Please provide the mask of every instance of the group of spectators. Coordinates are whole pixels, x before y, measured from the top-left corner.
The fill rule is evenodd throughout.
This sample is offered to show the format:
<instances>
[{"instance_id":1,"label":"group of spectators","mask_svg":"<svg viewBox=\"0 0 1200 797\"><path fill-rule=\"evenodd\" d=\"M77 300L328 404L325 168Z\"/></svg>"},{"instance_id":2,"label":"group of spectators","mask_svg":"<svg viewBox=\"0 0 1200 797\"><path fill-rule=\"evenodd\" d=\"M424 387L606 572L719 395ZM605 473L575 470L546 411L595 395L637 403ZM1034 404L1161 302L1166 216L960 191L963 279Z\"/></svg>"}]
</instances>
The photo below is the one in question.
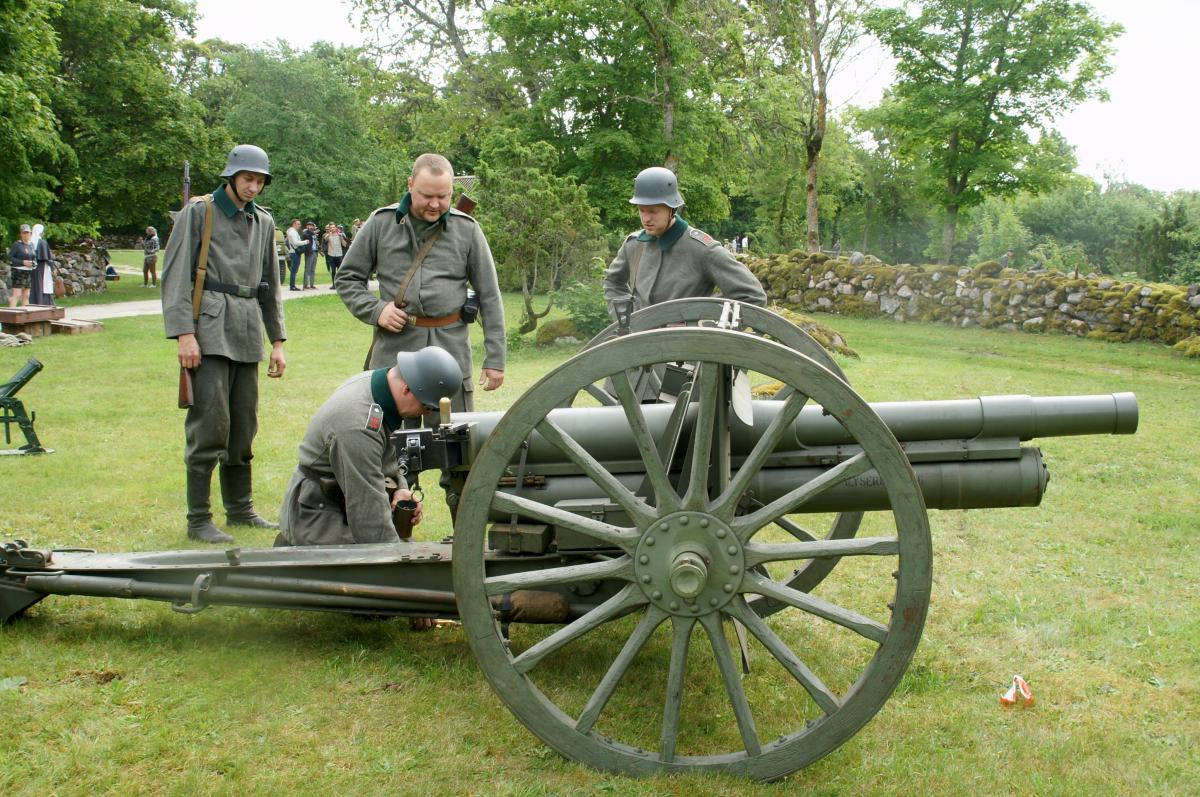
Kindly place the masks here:
<instances>
[{"instance_id":1,"label":"group of spectators","mask_svg":"<svg viewBox=\"0 0 1200 797\"><path fill-rule=\"evenodd\" d=\"M361 225L361 220L356 219L347 233L343 226L332 222L326 224L324 230L319 230L315 222L309 221L302 227L299 219L292 220L285 234L285 247L288 255L290 279L289 291L315 290L316 257L318 253L323 254L332 282L349 247L350 241ZM302 258L304 263L301 288L296 286L296 278Z\"/></svg>"},{"instance_id":2,"label":"group of spectators","mask_svg":"<svg viewBox=\"0 0 1200 797\"><path fill-rule=\"evenodd\" d=\"M40 224L20 224L18 240L9 247L8 256L10 271L10 287L9 308L15 308L25 305L54 305L55 286L54 257L47 241L43 236L45 226Z\"/></svg>"}]
</instances>

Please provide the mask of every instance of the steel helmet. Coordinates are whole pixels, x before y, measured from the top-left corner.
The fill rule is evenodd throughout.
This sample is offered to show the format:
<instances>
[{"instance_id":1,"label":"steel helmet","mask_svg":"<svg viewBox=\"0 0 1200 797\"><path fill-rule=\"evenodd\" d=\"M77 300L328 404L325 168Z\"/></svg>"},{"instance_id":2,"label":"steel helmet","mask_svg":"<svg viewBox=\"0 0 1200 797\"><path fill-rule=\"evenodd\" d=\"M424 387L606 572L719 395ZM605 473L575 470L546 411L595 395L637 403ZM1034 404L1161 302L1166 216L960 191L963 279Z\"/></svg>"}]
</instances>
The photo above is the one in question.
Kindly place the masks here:
<instances>
[{"instance_id":1,"label":"steel helmet","mask_svg":"<svg viewBox=\"0 0 1200 797\"><path fill-rule=\"evenodd\" d=\"M224 178L231 178L239 172L245 171L264 175L266 184L270 184L272 178L269 167L268 155L263 149L254 145L242 144L234 147L229 153L225 169L220 176Z\"/></svg>"},{"instance_id":2,"label":"steel helmet","mask_svg":"<svg viewBox=\"0 0 1200 797\"><path fill-rule=\"evenodd\" d=\"M454 398L462 388L463 374L457 362L451 354L444 349L436 346L429 346L414 352L398 352L397 357L397 366L402 377L414 395L426 408L437 409L440 397Z\"/></svg>"},{"instance_id":3,"label":"steel helmet","mask_svg":"<svg viewBox=\"0 0 1200 797\"><path fill-rule=\"evenodd\" d=\"M684 206L684 202L678 190L678 183L676 175L669 169L662 167L651 167L641 171L635 178L634 195L628 202L637 205L647 205L664 204L674 209Z\"/></svg>"}]
</instances>

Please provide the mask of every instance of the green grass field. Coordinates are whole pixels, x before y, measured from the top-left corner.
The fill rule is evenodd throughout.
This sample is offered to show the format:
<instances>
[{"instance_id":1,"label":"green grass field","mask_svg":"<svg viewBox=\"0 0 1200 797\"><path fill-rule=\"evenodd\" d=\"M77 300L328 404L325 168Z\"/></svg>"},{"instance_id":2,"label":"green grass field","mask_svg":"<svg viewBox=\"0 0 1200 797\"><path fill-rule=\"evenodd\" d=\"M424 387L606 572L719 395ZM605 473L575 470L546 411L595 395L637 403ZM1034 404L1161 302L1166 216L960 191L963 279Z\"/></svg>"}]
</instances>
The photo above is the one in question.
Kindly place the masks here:
<instances>
[{"instance_id":1,"label":"green grass field","mask_svg":"<svg viewBox=\"0 0 1200 797\"><path fill-rule=\"evenodd\" d=\"M777 784L756 784L728 777L686 776L640 780L595 773L548 750L507 712L479 672L459 628L414 633L403 622L370 622L325 615L219 608L187 618L162 603L51 597L0 631L0 747L8 763L0 773L0 794L591 795L1196 794L1198 785L1200 552L1193 538L1200 526L1200 362L1172 355L1167 348L827 317L863 358L840 361L853 385L871 401L972 397L987 394L1066 395L1134 390L1142 412L1137 436L1048 439L1041 444L1053 480L1039 508L932 512L934 593L922 643L900 687L877 717L833 754ZM52 456L0 458L0 539L25 538L38 547L81 546L113 551L188 548L183 532L182 413L174 407L177 364L158 317L109 320L102 334L39 339L33 347L0 350L0 380L35 355L47 368L21 393ZM288 367L284 380L262 379L255 471L258 508L274 519L308 417L339 382L358 368L370 335L331 294L287 305ZM476 394L479 410L501 410L570 352L526 349L512 354L502 390ZM997 699L1016 672L1030 680L1037 702L1031 709L1000 709ZM434 495L418 537L437 540L450 530ZM729 732L728 703L712 697L714 734ZM239 531L239 544L268 546L274 533ZM564 680L595 667L570 661L554 664ZM616 655L599 638L590 645L602 659ZM516 300L509 296L509 326L517 322Z\"/></svg>"}]
</instances>

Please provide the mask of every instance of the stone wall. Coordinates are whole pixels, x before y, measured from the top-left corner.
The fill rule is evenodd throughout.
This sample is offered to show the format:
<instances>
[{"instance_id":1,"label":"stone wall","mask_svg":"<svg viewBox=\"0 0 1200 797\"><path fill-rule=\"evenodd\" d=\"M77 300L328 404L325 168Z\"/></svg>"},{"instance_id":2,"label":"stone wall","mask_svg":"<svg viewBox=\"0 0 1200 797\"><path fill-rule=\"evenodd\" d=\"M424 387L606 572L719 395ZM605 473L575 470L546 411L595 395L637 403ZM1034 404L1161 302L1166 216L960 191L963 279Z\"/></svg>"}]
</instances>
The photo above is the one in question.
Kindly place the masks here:
<instances>
[{"instance_id":1,"label":"stone wall","mask_svg":"<svg viewBox=\"0 0 1200 797\"><path fill-rule=\"evenodd\" d=\"M828 312L867 317L886 316L898 321L916 320L941 322L962 327L976 326L1033 332L1056 332L1112 341L1148 340L1181 345L1200 334L1200 288L1123 281L1096 275L1076 278L1056 271L1023 272L989 261L974 267L887 265L869 257L855 266L843 259L795 251L790 254L748 259L747 263L762 282L771 300L803 312Z\"/></svg>"},{"instance_id":2,"label":"stone wall","mask_svg":"<svg viewBox=\"0 0 1200 797\"><path fill-rule=\"evenodd\" d=\"M109 257L106 249L85 244L77 249L53 249L55 261L55 276L62 279L65 296L72 296L80 294L106 291L105 269L109 262ZM7 304L9 297L10 273L9 263L5 259L0 265L0 303Z\"/></svg>"},{"instance_id":3,"label":"stone wall","mask_svg":"<svg viewBox=\"0 0 1200 797\"><path fill-rule=\"evenodd\" d=\"M93 247L85 245L78 249L54 251L58 275L63 281L65 295L71 296L83 293L94 293L106 290L105 269L109 262L108 251L102 247Z\"/></svg>"}]
</instances>

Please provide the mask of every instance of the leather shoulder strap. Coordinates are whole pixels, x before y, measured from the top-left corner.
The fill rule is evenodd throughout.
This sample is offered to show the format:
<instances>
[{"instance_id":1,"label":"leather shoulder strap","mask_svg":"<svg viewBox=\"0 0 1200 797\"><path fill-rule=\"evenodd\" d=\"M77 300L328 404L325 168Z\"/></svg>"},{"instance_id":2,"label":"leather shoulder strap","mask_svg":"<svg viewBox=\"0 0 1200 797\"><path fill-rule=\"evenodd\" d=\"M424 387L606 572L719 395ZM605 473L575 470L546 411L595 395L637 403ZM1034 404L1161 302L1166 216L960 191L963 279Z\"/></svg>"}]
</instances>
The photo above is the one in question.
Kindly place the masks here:
<instances>
[{"instance_id":1,"label":"leather shoulder strap","mask_svg":"<svg viewBox=\"0 0 1200 797\"><path fill-rule=\"evenodd\" d=\"M200 249L194 283L192 300L193 322L199 321L201 303L206 273L208 255L210 246L213 222L213 204L210 195L204 195L201 200L205 205L205 218Z\"/></svg>"},{"instance_id":2,"label":"leather shoulder strap","mask_svg":"<svg viewBox=\"0 0 1200 797\"><path fill-rule=\"evenodd\" d=\"M407 304L404 298L407 290L418 269L435 242L441 231L441 226L434 229L414 257L409 270L406 274L393 300L394 305L402 310Z\"/></svg>"}]
</instances>

